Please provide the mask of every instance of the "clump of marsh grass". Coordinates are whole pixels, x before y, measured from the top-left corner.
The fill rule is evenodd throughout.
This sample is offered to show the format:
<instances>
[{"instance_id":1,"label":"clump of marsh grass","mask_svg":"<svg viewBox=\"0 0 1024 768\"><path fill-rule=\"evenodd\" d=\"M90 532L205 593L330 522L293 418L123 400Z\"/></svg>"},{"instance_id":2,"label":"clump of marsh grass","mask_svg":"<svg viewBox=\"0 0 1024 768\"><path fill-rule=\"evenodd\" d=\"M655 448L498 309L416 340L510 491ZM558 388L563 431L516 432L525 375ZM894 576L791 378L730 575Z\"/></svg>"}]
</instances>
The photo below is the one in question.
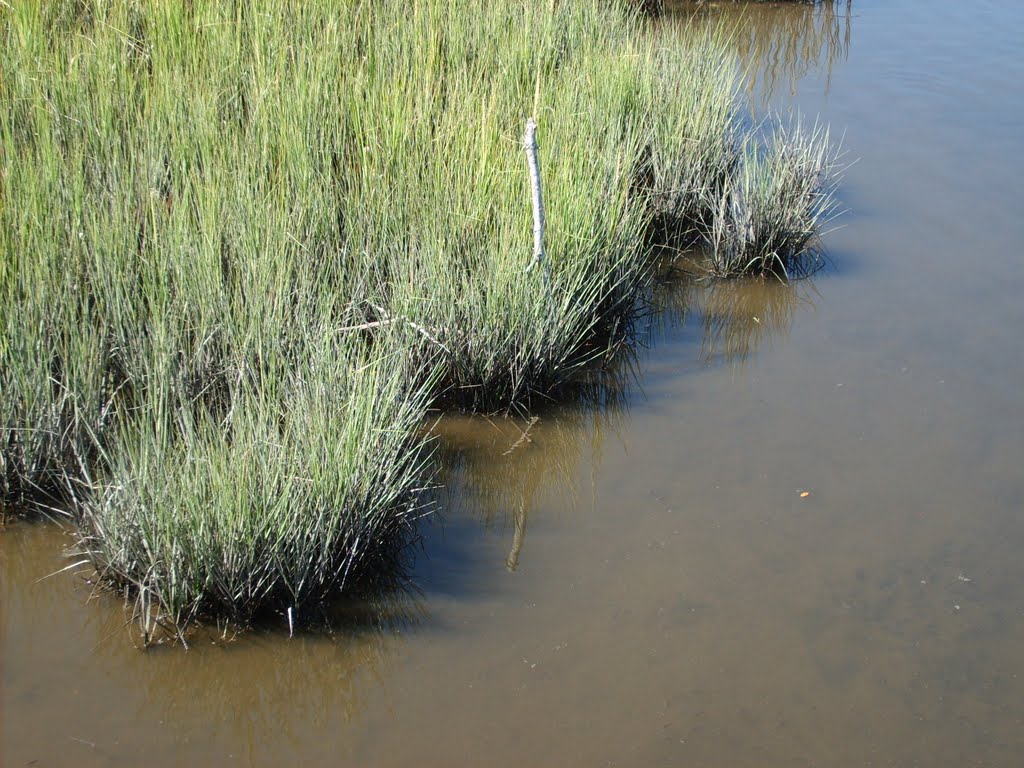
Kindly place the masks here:
<instances>
[{"instance_id":1,"label":"clump of marsh grass","mask_svg":"<svg viewBox=\"0 0 1024 768\"><path fill-rule=\"evenodd\" d=\"M797 276L814 271L820 260L813 246L822 226L837 214L836 186L837 152L830 140L828 128L817 125L806 131L798 119L790 128L777 123L768 142L753 134L743 138L738 162L719 192L708 234L711 268L715 274L775 274L781 276Z\"/></svg>"},{"instance_id":2,"label":"clump of marsh grass","mask_svg":"<svg viewBox=\"0 0 1024 768\"><path fill-rule=\"evenodd\" d=\"M777 119L750 126L743 121L738 94L739 75L736 63L722 43L730 38L724 26L709 26L690 31L665 22L658 34L670 34L682 41L659 51L666 64L656 69L666 80L658 89L656 98L672 104L685 104L681 113L672 108L659 111L654 140L645 159L642 185L649 197L653 241L663 245L706 244L711 253L710 268L716 276L808 273L818 261L812 247L823 226L837 214L838 149L832 145L828 128L815 123L809 130L799 118L788 125Z\"/></svg>"},{"instance_id":3,"label":"clump of marsh grass","mask_svg":"<svg viewBox=\"0 0 1024 768\"><path fill-rule=\"evenodd\" d=\"M206 612L244 619L265 606L307 606L389 552L415 516L415 491L428 473L412 425L428 402L454 402L479 410L522 410L552 398L623 339L654 268L646 234L658 223L705 237L723 201L758 199L736 170L745 163L730 56L714 33L676 39L648 34L637 14L605 0L537 5L489 0L414 3L250 3L241 8L198 0L180 8L154 0L76 1L0 6L0 494L17 500L45 486L67 489L89 553L108 582L134 588L141 618L156 612L178 625ZM537 118L546 209L545 269L528 270L532 255L530 197L520 133L528 115Z\"/></svg>"},{"instance_id":4,"label":"clump of marsh grass","mask_svg":"<svg viewBox=\"0 0 1024 768\"><path fill-rule=\"evenodd\" d=\"M105 477L77 503L76 514L82 532L81 549L92 559L105 583L132 585L138 618L149 632L162 622L180 632L197 615L219 615L244 624L256 614L278 608L298 623L309 608L371 572L393 565L386 557L398 557L424 507L421 497L431 455L418 434L426 402L426 390L409 391L410 373L391 355L359 349L360 343L347 339L308 351L307 360L262 380L242 383L234 393L229 423L208 412L196 414L174 402L174 387L165 388L112 444ZM274 389L274 399L264 396L266 387Z\"/></svg>"}]
</instances>

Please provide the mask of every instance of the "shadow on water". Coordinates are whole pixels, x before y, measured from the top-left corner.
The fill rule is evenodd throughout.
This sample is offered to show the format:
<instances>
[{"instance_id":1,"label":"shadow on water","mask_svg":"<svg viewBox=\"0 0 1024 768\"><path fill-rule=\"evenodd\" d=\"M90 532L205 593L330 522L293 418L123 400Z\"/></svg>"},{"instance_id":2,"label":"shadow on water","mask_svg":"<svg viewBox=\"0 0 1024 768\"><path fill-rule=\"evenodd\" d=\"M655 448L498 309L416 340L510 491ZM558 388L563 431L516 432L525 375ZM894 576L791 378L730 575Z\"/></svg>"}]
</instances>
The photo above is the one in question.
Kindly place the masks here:
<instances>
[{"instance_id":1,"label":"shadow on water","mask_svg":"<svg viewBox=\"0 0 1024 768\"><path fill-rule=\"evenodd\" d=\"M666 5L667 17L674 23L693 25L721 25L731 41L733 49L746 76L746 87L753 101L756 96L765 107L775 95L795 95L800 82L812 73L824 76L826 94L830 91L834 65L846 60L850 48L852 29L852 0L827 0L815 3L793 2L738 3L726 2L703 2L699 0L667 0Z\"/></svg>"},{"instance_id":2,"label":"shadow on water","mask_svg":"<svg viewBox=\"0 0 1024 768\"><path fill-rule=\"evenodd\" d=\"M788 283L772 279L717 281L709 285L700 295L702 306L700 312L703 330L701 356L707 364L721 361L742 364L763 344L775 337L788 335L797 312L804 308L812 310L819 295L813 282L809 279Z\"/></svg>"},{"instance_id":3,"label":"shadow on water","mask_svg":"<svg viewBox=\"0 0 1024 768\"><path fill-rule=\"evenodd\" d=\"M637 385L640 363L635 346L622 345L611 364L587 370L575 390L578 396L570 403L536 411L532 416L447 414L431 424L431 434L437 438L440 489L438 503L445 528L471 519L483 524L485 530L509 529L512 535L503 564L510 571L517 571L529 517L547 490L557 489L560 504L575 508L582 494L580 465L589 458L593 467L599 462L605 437L617 435L625 423L629 397Z\"/></svg>"},{"instance_id":4,"label":"shadow on water","mask_svg":"<svg viewBox=\"0 0 1024 768\"><path fill-rule=\"evenodd\" d=\"M575 402L528 416L447 414L430 423L430 432L437 440L440 490L437 501L443 535L425 544L429 559L444 561L444 576L430 575L431 589L464 596L477 590L479 570L493 567L491 551L480 547L478 527L503 537L503 566L512 573L520 567L529 520L553 497L559 510L574 512L585 500L583 482L599 473L605 440L619 440L628 429L630 402L645 398L641 384L648 352L672 340L702 368L724 364L743 367L763 344L789 334L798 312L813 309L818 293L812 278L784 282L777 279L700 279L666 262L653 284L637 322L631 346L623 348L610 366L592 372L583 396Z\"/></svg>"},{"instance_id":5,"label":"shadow on water","mask_svg":"<svg viewBox=\"0 0 1024 768\"><path fill-rule=\"evenodd\" d=\"M653 348L671 338L682 336L703 365L729 364L742 367L764 344L775 338L788 336L797 313L803 310L813 311L820 296L813 275L787 280L771 277L742 277L723 279L701 277L707 272L701 265L704 258L699 252L685 254L677 260L679 265L666 268L652 291L647 328L640 341L645 348ZM821 260L822 269L814 274L832 273L832 254Z\"/></svg>"},{"instance_id":6,"label":"shadow on water","mask_svg":"<svg viewBox=\"0 0 1024 768\"><path fill-rule=\"evenodd\" d=\"M616 433L625 414L624 404L606 403L604 409L567 408L528 418L505 417L449 416L438 421L433 430L438 440L445 490L443 494L444 524L474 518L488 530L510 531L503 565L510 571L518 569L529 517L547 490L558 489L560 502L571 507L577 504L581 494L580 465L588 457L596 464L606 435Z\"/></svg>"}]
</instances>

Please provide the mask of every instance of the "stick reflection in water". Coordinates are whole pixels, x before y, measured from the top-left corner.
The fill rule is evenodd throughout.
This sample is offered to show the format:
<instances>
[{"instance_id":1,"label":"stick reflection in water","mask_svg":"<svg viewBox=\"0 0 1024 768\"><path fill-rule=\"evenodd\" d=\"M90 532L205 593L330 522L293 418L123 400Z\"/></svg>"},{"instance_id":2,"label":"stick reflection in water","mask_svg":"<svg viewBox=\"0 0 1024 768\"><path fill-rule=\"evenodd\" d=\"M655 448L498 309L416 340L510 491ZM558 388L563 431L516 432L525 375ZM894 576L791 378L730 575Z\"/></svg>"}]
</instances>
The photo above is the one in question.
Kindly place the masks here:
<instances>
[{"instance_id":1,"label":"stick reflection in water","mask_svg":"<svg viewBox=\"0 0 1024 768\"><path fill-rule=\"evenodd\" d=\"M589 461L591 478L599 471L605 438L617 439L624 432L631 399L639 395L638 380L644 347L657 345L658 339L680 332L689 324L697 327L693 355L706 364L744 364L764 344L789 333L798 310L814 308L817 291L811 278L786 282L777 279L695 280L682 273L667 270L652 288L645 328L638 328L635 349L619 355L613 369L600 371L581 392L578 402L530 417L447 415L430 426L437 438L442 490L438 504L443 520L476 519L487 529L511 529L511 540L503 564L512 573L519 568L530 515L543 506L546 491L557 494L563 505L567 499L573 512L582 498L580 462Z\"/></svg>"}]
</instances>

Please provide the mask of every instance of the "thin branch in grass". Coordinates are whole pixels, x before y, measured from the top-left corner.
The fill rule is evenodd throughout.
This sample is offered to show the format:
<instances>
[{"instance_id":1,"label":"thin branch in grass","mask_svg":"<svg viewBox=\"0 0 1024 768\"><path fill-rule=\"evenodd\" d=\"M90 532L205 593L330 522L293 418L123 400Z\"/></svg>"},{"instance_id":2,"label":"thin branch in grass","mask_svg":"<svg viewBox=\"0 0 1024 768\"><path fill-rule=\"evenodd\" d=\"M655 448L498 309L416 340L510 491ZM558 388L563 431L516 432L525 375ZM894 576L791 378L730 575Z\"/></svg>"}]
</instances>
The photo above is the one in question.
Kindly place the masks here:
<instances>
[{"instance_id":1,"label":"thin branch in grass","mask_svg":"<svg viewBox=\"0 0 1024 768\"><path fill-rule=\"evenodd\" d=\"M343 333L363 331L383 327L394 323L396 319L390 318L367 322L363 324L341 327L334 330L338 333Z\"/></svg>"},{"instance_id":2,"label":"thin branch in grass","mask_svg":"<svg viewBox=\"0 0 1024 768\"><path fill-rule=\"evenodd\" d=\"M422 336L445 352L452 357L452 351L436 337L437 331L432 331L417 323L404 317L393 317L383 308L378 305L370 303L369 305L381 315L382 321L386 323L403 322Z\"/></svg>"}]
</instances>

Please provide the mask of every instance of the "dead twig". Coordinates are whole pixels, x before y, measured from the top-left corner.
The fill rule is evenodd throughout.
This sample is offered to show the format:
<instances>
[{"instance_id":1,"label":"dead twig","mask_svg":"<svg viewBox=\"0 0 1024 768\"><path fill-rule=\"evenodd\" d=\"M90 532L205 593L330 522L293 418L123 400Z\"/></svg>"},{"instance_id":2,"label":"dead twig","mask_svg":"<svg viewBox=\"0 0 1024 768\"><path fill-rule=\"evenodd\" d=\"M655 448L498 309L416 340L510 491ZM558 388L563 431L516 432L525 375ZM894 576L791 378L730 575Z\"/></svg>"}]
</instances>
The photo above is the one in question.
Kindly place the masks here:
<instances>
[{"instance_id":1,"label":"dead twig","mask_svg":"<svg viewBox=\"0 0 1024 768\"><path fill-rule=\"evenodd\" d=\"M533 416L530 420L525 430L521 430L521 435L502 455L508 455L514 451L523 444L528 442L532 443L532 439L529 437L529 433L539 420L539 416Z\"/></svg>"},{"instance_id":2,"label":"dead twig","mask_svg":"<svg viewBox=\"0 0 1024 768\"><path fill-rule=\"evenodd\" d=\"M393 317L383 308L374 304L369 304L382 318L381 323L403 322L452 357L452 351L436 337L436 331L424 327L404 317Z\"/></svg>"}]
</instances>

